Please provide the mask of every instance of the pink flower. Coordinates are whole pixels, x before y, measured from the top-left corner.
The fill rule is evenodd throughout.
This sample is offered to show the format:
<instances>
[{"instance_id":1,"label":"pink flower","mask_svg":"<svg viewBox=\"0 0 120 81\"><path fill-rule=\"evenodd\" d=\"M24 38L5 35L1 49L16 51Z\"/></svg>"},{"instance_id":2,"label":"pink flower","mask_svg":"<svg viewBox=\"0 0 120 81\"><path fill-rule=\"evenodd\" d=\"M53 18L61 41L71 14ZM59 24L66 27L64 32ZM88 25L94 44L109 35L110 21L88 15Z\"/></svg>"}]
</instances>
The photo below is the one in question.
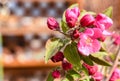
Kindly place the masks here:
<instances>
[{"instance_id":1,"label":"pink flower","mask_svg":"<svg viewBox=\"0 0 120 81\"><path fill-rule=\"evenodd\" d=\"M73 33L73 38L77 39L77 37L78 39L80 34L78 30L74 30Z\"/></svg>"},{"instance_id":2,"label":"pink flower","mask_svg":"<svg viewBox=\"0 0 120 81\"><path fill-rule=\"evenodd\" d=\"M116 68L112 74L112 75L109 81L117 81L115 80L120 79L120 69Z\"/></svg>"},{"instance_id":3,"label":"pink flower","mask_svg":"<svg viewBox=\"0 0 120 81\"><path fill-rule=\"evenodd\" d=\"M64 70L68 70L72 69L72 64L71 64L65 60L64 59L62 63L62 67Z\"/></svg>"},{"instance_id":4,"label":"pink flower","mask_svg":"<svg viewBox=\"0 0 120 81\"><path fill-rule=\"evenodd\" d=\"M95 64L95 66L91 66L85 63L83 63L84 66L88 71L90 75L94 75L98 70L98 68Z\"/></svg>"},{"instance_id":5,"label":"pink flower","mask_svg":"<svg viewBox=\"0 0 120 81\"><path fill-rule=\"evenodd\" d=\"M113 23L112 19L103 14L102 15L101 13L97 15L96 18L94 25L98 27L99 28L104 29L102 30L106 29L109 29L110 25L111 27Z\"/></svg>"},{"instance_id":6,"label":"pink flower","mask_svg":"<svg viewBox=\"0 0 120 81\"><path fill-rule=\"evenodd\" d=\"M51 17L50 16L47 20L47 25L49 29L54 30L59 30L59 24L56 20L55 18Z\"/></svg>"},{"instance_id":7,"label":"pink flower","mask_svg":"<svg viewBox=\"0 0 120 81\"><path fill-rule=\"evenodd\" d=\"M98 52L100 49L101 48L100 43L97 39L92 39L89 35L91 34L88 35L84 34L86 33L81 33L79 42L78 42L77 46L78 50L80 53L81 54L87 56L88 56L92 53ZM92 36L92 31L91 33ZM93 34L94 34L94 33L93 32Z\"/></svg>"},{"instance_id":8,"label":"pink flower","mask_svg":"<svg viewBox=\"0 0 120 81\"><path fill-rule=\"evenodd\" d=\"M55 78L60 78L61 75L59 71L57 70L56 70L52 72L52 77Z\"/></svg>"},{"instance_id":9,"label":"pink flower","mask_svg":"<svg viewBox=\"0 0 120 81\"><path fill-rule=\"evenodd\" d=\"M60 52L58 52L50 59L54 62L56 62L63 61L64 57L63 53L59 51Z\"/></svg>"},{"instance_id":10,"label":"pink flower","mask_svg":"<svg viewBox=\"0 0 120 81\"><path fill-rule=\"evenodd\" d=\"M96 81L101 81L103 79L103 75L99 72L97 72L91 77Z\"/></svg>"},{"instance_id":11,"label":"pink flower","mask_svg":"<svg viewBox=\"0 0 120 81\"><path fill-rule=\"evenodd\" d=\"M95 19L91 14L88 14L84 15L80 21L80 24L85 27L85 26L89 26L93 25L93 24L95 20Z\"/></svg>"},{"instance_id":12,"label":"pink flower","mask_svg":"<svg viewBox=\"0 0 120 81\"><path fill-rule=\"evenodd\" d=\"M80 14L80 12L78 8L76 6L75 8L69 9L66 10L65 14L67 25L71 28L75 26L78 18Z\"/></svg>"}]
</instances>

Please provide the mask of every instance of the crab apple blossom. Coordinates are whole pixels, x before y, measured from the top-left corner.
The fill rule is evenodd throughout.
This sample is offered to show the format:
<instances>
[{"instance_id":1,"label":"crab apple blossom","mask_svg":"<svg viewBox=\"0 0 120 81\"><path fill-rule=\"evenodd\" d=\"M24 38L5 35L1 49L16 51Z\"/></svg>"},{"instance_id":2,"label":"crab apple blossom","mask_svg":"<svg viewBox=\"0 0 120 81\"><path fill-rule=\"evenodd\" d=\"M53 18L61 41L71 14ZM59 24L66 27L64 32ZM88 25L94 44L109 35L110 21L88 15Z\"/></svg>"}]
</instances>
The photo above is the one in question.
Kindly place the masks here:
<instances>
[{"instance_id":1,"label":"crab apple blossom","mask_svg":"<svg viewBox=\"0 0 120 81\"><path fill-rule=\"evenodd\" d=\"M100 81L104 78L103 77L102 73L98 72L96 72L93 76L92 74L92 78L95 80L93 81Z\"/></svg>"},{"instance_id":2,"label":"crab apple blossom","mask_svg":"<svg viewBox=\"0 0 120 81\"><path fill-rule=\"evenodd\" d=\"M63 60L62 63L62 68L65 70L69 70L73 68L71 67L73 67L71 63L70 63L65 60Z\"/></svg>"},{"instance_id":3,"label":"crab apple blossom","mask_svg":"<svg viewBox=\"0 0 120 81\"><path fill-rule=\"evenodd\" d=\"M93 75L98 71L98 67L96 65L92 66L89 65L85 63L83 63L83 65L88 71L90 75Z\"/></svg>"},{"instance_id":4,"label":"crab apple blossom","mask_svg":"<svg viewBox=\"0 0 120 81\"><path fill-rule=\"evenodd\" d=\"M84 15L80 21L80 24L84 27L93 25L93 24L95 20L95 19L91 14L88 14Z\"/></svg>"},{"instance_id":5,"label":"crab apple blossom","mask_svg":"<svg viewBox=\"0 0 120 81\"><path fill-rule=\"evenodd\" d=\"M55 78L60 78L61 74L60 75L60 71L56 70L55 69L52 73L52 77Z\"/></svg>"},{"instance_id":6,"label":"crab apple blossom","mask_svg":"<svg viewBox=\"0 0 120 81\"><path fill-rule=\"evenodd\" d=\"M68 9L66 10L65 15L66 21L68 26L71 28L75 27L77 21L80 14L80 11L78 7L74 7L76 8Z\"/></svg>"},{"instance_id":7,"label":"crab apple blossom","mask_svg":"<svg viewBox=\"0 0 120 81\"><path fill-rule=\"evenodd\" d=\"M47 25L49 29L54 30L59 30L59 24L55 18L51 17L50 16L47 20Z\"/></svg>"},{"instance_id":8,"label":"crab apple blossom","mask_svg":"<svg viewBox=\"0 0 120 81\"><path fill-rule=\"evenodd\" d=\"M101 13L96 16L94 25L99 28L103 29L104 30L109 29L110 25L111 27L113 23L112 19Z\"/></svg>"},{"instance_id":9,"label":"crab apple blossom","mask_svg":"<svg viewBox=\"0 0 120 81\"><path fill-rule=\"evenodd\" d=\"M93 39L89 36L84 33L81 33L80 40L78 42L77 46L78 50L80 53L81 54L85 56L88 56L92 53L98 52L99 51L101 47L100 43L97 39Z\"/></svg>"},{"instance_id":10,"label":"crab apple blossom","mask_svg":"<svg viewBox=\"0 0 120 81\"><path fill-rule=\"evenodd\" d=\"M117 81L115 80L120 79L120 69L116 68L112 74L112 75L109 81Z\"/></svg>"},{"instance_id":11,"label":"crab apple blossom","mask_svg":"<svg viewBox=\"0 0 120 81\"><path fill-rule=\"evenodd\" d=\"M62 80L79 81L77 80L84 81L106 81L104 80L111 81L115 81L119 79L120 79L120 69L115 68L115 69L111 76L111 72L114 70L111 70L110 74L107 74L107 77L105 76L111 68L102 68L104 67L108 67L112 64L115 65L118 60L117 59L115 60L110 56L116 56L118 50L119 53L119 49L113 50L114 51L116 51L116 54L112 53L112 52L106 45L111 45L111 47L112 48L115 46L120 47L117 45L120 45L120 36L119 34L114 36L112 35L115 33L108 30L110 29L110 28L113 24L113 22L111 18L110 17L112 13L112 9L111 7L107 9L102 13L96 13L89 11L83 10L80 12L79 8L79 4L75 4L66 9L65 11L59 24L56 19L52 17L49 17L47 20L48 29L55 30L61 34L63 35L59 37L58 36L48 40L45 47L46 48L45 59L45 63L46 63L50 60L54 62L55 63L60 61L61 65L58 63L56 69L53 70L48 77L46 81L51 80L58 78ZM111 36L113 36L113 40L111 40ZM104 40L106 40L109 35L109 37L107 41ZM110 44L109 44L109 40L111 41ZM116 66L120 67L117 65L116 65ZM114 45L111 44L116 44ZM106 70L105 72L103 71Z\"/></svg>"},{"instance_id":12,"label":"crab apple blossom","mask_svg":"<svg viewBox=\"0 0 120 81\"><path fill-rule=\"evenodd\" d=\"M63 61L64 57L63 53L59 51L60 52L57 52L54 56L53 55L51 59L54 63L55 62Z\"/></svg>"}]
</instances>

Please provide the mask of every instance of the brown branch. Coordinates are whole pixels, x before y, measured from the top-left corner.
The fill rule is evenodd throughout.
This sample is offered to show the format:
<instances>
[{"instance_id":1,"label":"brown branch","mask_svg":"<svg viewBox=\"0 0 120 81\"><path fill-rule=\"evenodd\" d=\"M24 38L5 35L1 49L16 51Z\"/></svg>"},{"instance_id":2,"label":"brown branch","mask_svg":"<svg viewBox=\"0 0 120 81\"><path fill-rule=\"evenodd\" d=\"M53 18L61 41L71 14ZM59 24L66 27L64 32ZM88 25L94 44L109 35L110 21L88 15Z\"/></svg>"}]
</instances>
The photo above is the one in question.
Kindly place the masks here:
<instances>
[{"instance_id":1,"label":"brown branch","mask_svg":"<svg viewBox=\"0 0 120 81\"><path fill-rule=\"evenodd\" d=\"M114 62L113 66L106 80L107 81L109 81L113 72L114 72L114 70L117 66L119 62L120 51L120 47L119 47L116 58Z\"/></svg>"}]
</instances>

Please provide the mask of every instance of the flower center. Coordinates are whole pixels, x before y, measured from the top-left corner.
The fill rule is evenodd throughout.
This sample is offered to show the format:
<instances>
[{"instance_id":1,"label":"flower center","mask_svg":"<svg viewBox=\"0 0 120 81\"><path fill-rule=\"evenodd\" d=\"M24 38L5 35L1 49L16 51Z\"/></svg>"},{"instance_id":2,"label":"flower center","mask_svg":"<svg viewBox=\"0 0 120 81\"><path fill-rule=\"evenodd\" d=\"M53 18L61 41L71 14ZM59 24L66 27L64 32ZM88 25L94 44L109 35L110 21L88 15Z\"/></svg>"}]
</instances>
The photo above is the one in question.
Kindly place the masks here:
<instances>
[{"instance_id":1,"label":"flower center","mask_svg":"<svg viewBox=\"0 0 120 81\"><path fill-rule=\"evenodd\" d=\"M89 44L93 41L89 38L86 39L86 44Z\"/></svg>"}]
</instances>

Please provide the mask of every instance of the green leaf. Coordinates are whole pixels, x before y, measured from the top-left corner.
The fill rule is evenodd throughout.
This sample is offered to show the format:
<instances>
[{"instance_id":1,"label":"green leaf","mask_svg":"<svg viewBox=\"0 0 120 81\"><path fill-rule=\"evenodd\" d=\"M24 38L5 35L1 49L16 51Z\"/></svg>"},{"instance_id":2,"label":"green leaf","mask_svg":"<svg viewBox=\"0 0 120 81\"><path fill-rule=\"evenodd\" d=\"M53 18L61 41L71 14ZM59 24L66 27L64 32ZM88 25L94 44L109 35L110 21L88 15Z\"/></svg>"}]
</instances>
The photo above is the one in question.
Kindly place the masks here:
<instances>
[{"instance_id":1,"label":"green leaf","mask_svg":"<svg viewBox=\"0 0 120 81\"><path fill-rule=\"evenodd\" d=\"M103 42L101 42L101 49L99 50L104 51L108 50L106 48L106 44Z\"/></svg>"},{"instance_id":2,"label":"green leaf","mask_svg":"<svg viewBox=\"0 0 120 81\"><path fill-rule=\"evenodd\" d=\"M94 81L93 77L92 79L91 77L90 81Z\"/></svg>"},{"instance_id":3,"label":"green leaf","mask_svg":"<svg viewBox=\"0 0 120 81\"><path fill-rule=\"evenodd\" d=\"M112 14L113 8L111 7L108 8L102 13L111 18L112 16Z\"/></svg>"},{"instance_id":4,"label":"green leaf","mask_svg":"<svg viewBox=\"0 0 120 81\"><path fill-rule=\"evenodd\" d=\"M61 50L59 49L63 46L63 42L62 39L56 38L52 38L48 40L45 47L46 47L45 60L46 64L50 58L58 51Z\"/></svg>"},{"instance_id":5,"label":"green leaf","mask_svg":"<svg viewBox=\"0 0 120 81\"><path fill-rule=\"evenodd\" d=\"M46 81L54 81L54 77L53 79L52 74L51 71L48 76Z\"/></svg>"},{"instance_id":6,"label":"green leaf","mask_svg":"<svg viewBox=\"0 0 120 81\"><path fill-rule=\"evenodd\" d=\"M112 53L109 53L109 57L110 57L112 61L114 61L116 57L116 54Z\"/></svg>"},{"instance_id":7,"label":"green leaf","mask_svg":"<svg viewBox=\"0 0 120 81\"><path fill-rule=\"evenodd\" d=\"M62 79L64 80L60 80L63 81L69 81L69 79L67 78Z\"/></svg>"},{"instance_id":8,"label":"green leaf","mask_svg":"<svg viewBox=\"0 0 120 81\"><path fill-rule=\"evenodd\" d=\"M74 79L75 80L81 77L79 73L74 70L70 70L69 69L68 74L70 74Z\"/></svg>"},{"instance_id":9,"label":"green leaf","mask_svg":"<svg viewBox=\"0 0 120 81\"><path fill-rule=\"evenodd\" d=\"M88 70L82 65L82 70L83 70L85 75L88 76L89 74Z\"/></svg>"},{"instance_id":10,"label":"green leaf","mask_svg":"<svg viewBox=\"0 0 120 81\"><path fill-rule=\"evenodd\" d=\"M107 54L106 52L98 52L93 54L92 53L89 57L91 58L91 61L92 59L95 63L106 66L112 66L106 61L104 60L106 59L104 59Z\"/></svg>"},{"instance_id":11,"label":"green leaf","mask_svg":"<svg viewBox=\"0 0 120 81\"><path fill-rule=\"evenodd\" d=\"M68 61L78 68L78 69L81 68L80 59L79 54L76 47L77 47L76 44L77 43L72 42L71 44L67 45L65 49L64 50L64 55Z\"/></svg>"},{"instance_id":12,"label":"green leaf","mask_svg":"<svg viewBox=\"0 0 120 81\"><path fill-rule=\"evenodd\" d=\"M80 55L80 58L86 63L90 65L94 65L91 59L87 56Z\"/></svg>"},{"instance_id":13,"label":"green leaf","mask_svg":"<svg viewBox=\"0 0 120 81\"><path fill-rule=\"evenodd\" d=\"M71 5L69 8L69 9L77 7L79 7L79 4L78 3Z\"/></svg>"},{"instance_id":14,"label":"green leaf","mask_svg":"<svg viewBox=\"0 0 120 81\"><path fill-rule=\"evenodd\" d=\"M74 81L73 77L71 75L67 74L66 77L69 81Z\"/></svg>"},{"instance_id":15,"label":"green leaf","mask_svg":"<svg viewBox=\"0 0 120 81\"><path fill-rule=\"evenodd\" d=\"M87 77L83 80L79 80L82 81L90 81L90 80L89 76L85 76Z\"/></svg>"},{"instance_id":16,"label":"green leaf","mask_svg":"<svg viewBox=\"0 0 120 81\"><path fill-rule=\"evenodd\" d=\"M88 12L85 10L81 10L80 15L78 19L79 20Z\"/></svg>"},{"instance_id":17,"label":"green leaf","mask_svg":"<svg viewBox=\"0 0 120 81\"><path fill-rule=\"evenodd\" d=\"M66 21L65 23L62 19L61 22L61 26L60 26L63 32L66 33L69 28L67 24L66 25Z\"/></svg>"},{"instance_id":18,"label":"green leaf","mask_svg":"<svg viewBox=\"0 0 120 81\"><path fill-rule=\"evenodd\" d=\"M64 45L70 42L70 39L63 39Z\"/></svg>"}]
</instances>

